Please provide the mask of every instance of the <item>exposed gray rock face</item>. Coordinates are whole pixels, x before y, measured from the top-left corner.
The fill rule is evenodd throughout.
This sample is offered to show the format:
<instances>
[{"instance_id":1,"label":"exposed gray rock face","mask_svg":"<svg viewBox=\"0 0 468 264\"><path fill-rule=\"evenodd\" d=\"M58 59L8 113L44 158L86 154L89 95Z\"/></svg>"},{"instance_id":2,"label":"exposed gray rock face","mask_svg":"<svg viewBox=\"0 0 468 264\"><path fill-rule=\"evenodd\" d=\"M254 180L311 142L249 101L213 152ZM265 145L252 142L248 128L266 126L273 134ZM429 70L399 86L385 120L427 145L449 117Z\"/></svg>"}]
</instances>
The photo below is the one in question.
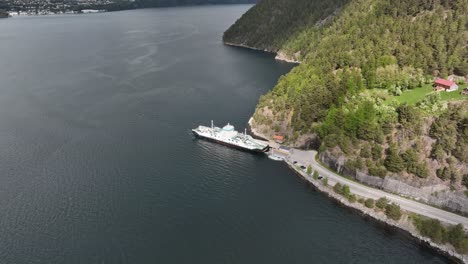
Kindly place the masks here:
<instances>
[{"instance_id":1,"label":"exposed gray rock face","mask_svg":"<svg viewBox=\"0 0 468 264\"><path fill-rule=\"evenodd\" d=\"M344 157L336 158L327 151L320 154L319 159L323 163L332 169L343 175L352 177L358 181L366 185L385 190L385 191L418 200L431 205L451 211L468 215L468 198L462 191L456 192L449 190L448 191L446 186L438 184L433 184L429 183L425 186L414 186L408 183L402 181L391 176L386 176L385 178L381 178L369 175L363 172L353 172L345 167L346 160Z\"/></svg>"},{"instance_id":2,"label":"exposed gray rock face","mask_svg":"<svg viewBox=\"0 0 468 264\"><path fill-rule=\"evenodd\" d=\"M364 183L367 185L378 188L382 188L382 187L384 183L384 179L383 179L379 177L369 176L368 174L358 171L357 173L356 171L355 179L362 183Z\"/></svg>"}]
</instances>

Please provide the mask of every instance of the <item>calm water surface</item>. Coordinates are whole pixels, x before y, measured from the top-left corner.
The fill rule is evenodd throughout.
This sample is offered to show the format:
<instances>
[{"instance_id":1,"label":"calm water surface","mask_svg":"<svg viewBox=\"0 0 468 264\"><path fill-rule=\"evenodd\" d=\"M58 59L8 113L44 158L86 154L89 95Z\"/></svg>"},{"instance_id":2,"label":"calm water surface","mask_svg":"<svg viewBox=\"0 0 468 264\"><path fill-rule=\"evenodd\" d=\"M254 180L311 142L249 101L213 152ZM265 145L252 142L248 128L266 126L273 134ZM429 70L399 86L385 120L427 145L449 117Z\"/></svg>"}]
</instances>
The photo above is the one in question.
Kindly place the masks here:
<instances>
[{"instance_id":1,"label":"calm water surface","mask_svg":"<svg viewBox=\"0 0 468 264\"><path fill-rule=\"evenodd\" d=\"M0 21L0 263L442 263L446 260L418 246L416 242L396 232L386 230L340 207L309 188L284 165L264 158L195 139L189 134L190 128L215 120L219 126L229 121L242 131L260 96L273 86L279 76L290 70L290 65L277 62L270 55L223 46L221 42L221 33L251 6L236 6L154 9L87 15L13 18Z\"/></svg>"}]
</instances>

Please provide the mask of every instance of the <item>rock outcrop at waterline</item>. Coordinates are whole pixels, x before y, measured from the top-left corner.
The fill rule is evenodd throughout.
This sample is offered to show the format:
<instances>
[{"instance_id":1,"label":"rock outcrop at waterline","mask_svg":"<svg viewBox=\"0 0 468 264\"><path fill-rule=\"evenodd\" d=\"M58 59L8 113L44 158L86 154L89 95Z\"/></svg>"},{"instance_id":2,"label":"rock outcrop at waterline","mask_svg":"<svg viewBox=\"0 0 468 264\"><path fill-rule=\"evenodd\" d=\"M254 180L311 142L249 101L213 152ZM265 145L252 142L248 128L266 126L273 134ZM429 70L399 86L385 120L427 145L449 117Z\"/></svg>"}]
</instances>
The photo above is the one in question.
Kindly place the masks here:
<instances>
[{"instance_id":1,"label":"rock outcrop at waterline","mask_svg":"<svg viewBox=\"0 0 468 264\"><path fill-rule=\"evenodd\" d=\"M275 59L278 60L287 62L292 63L296 63L296 64L300 63L299 59L300 55L300 52L297 52L291 56L285 53L285 52L280 51L278 52L277 53Z\"/></svg>"}]
</instances>

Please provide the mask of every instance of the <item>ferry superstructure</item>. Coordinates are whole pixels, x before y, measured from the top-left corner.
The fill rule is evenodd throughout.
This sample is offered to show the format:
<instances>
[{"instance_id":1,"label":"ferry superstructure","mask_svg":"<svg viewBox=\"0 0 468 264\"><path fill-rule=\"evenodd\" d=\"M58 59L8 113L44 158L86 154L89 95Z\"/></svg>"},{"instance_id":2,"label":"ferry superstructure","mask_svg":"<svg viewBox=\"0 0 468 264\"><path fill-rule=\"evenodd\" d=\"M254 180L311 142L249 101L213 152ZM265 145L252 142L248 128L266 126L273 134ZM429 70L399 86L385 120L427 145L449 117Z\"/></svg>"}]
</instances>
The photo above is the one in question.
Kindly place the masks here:
<instances>
[{"instance_id":1,"label":"ferry superstructure","mask_svg":"<svg viewBox=\"0 0 468 264\"><path fill-rule=\"evenodd\" d=\"M239 149L254 152L264 153L269 151L270 147L269 145L253 138L245 132L244 133L240 133L234 129L234 126L228 124L221 128L213 126L213 121L211 121L211 127L202 126L192 129L192 133L197 137L202 138L218 143Z\"/></svg>"}]
</instances>

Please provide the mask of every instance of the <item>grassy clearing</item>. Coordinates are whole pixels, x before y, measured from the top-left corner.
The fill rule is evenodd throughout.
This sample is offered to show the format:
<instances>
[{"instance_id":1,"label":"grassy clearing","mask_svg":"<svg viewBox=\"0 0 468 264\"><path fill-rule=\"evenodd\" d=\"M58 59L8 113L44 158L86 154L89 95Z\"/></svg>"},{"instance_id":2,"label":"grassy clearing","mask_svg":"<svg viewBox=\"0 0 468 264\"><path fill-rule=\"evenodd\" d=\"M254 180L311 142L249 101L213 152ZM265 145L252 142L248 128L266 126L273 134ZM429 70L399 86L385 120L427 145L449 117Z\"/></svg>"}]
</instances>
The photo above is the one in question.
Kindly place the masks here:
<instances>
[{"instance_id":1,"label":"grassy clearing","mask_svg":"<svg viewBox=\"0 0 468 264\"><path fill-rule=\"evenodd\" d=\"M392 97L400 103L406 103L411 105L415 105L415 104L423 99L429 93L433 92L433 88L431 84L427 84L422 87L411 90L404 91L401 96ZM447 92L443 91L439 92L441 96L441 101L448 101L457 100L468 99L468 96L461 95L461 91L467 86L463 85L457 91L451 92Z\"/></svg>"}]
</instances>

